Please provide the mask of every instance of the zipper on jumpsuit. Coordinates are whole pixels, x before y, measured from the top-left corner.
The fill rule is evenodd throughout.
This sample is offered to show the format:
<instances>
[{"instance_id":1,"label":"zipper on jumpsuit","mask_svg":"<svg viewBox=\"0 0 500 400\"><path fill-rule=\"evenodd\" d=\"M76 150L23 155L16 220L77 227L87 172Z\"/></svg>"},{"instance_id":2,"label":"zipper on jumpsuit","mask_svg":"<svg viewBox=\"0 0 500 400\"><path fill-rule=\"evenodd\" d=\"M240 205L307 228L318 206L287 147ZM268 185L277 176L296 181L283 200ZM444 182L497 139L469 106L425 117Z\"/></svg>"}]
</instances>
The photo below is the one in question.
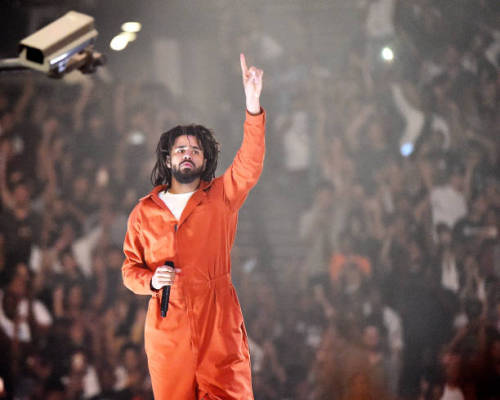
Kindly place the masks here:
<instances>
[{"instance_id":1,"label":"zipper on jumpsuit","mask_svg":"<svg viewBox=\"0 0 500 400\"><path fill-rule=\"evenodd\" d=\"M192 304L191 303L190 298L186 293L185 289L182 284L178 284L177 289L181 292L182 298L185 304L187 316L188 321L190 330L190 342L191 348L196 360L198 359L198 348L195 342L197 338L194 337L196 332L194 324L194 319L191 312L192 308ZM174 247L175 255L177 255L177 235L180 223L176 223L174 226ZM175 261L173 265L177 267Z\"/></svg>"},{"instance_id":2,"label":"zipper on jumpsuit","mask_svg":"<svg viewBox=\"0 0 500 400\"><path fill-rule=\"evenodd\" d=\"M194 316L192 314L192 305L191 300L184 287L185 286L181 284L177 284L177 289L181 294L182 299L185 303L187 316L188 321L190 330L190 342L192 350L196 360L198 359L198 339L196 336L196 328ZM174 225L174 261L174 266L178 265L177 264L177 236L179 228L181 224L180 221ZM164 209L168 212L173 216L171 211L162 201L158 199L153 196L152 200L159 206ZM161 295L157 294L157 300L161 303ZM209 186L202 190L206 190Z\"/></svg>"}]
</instances>

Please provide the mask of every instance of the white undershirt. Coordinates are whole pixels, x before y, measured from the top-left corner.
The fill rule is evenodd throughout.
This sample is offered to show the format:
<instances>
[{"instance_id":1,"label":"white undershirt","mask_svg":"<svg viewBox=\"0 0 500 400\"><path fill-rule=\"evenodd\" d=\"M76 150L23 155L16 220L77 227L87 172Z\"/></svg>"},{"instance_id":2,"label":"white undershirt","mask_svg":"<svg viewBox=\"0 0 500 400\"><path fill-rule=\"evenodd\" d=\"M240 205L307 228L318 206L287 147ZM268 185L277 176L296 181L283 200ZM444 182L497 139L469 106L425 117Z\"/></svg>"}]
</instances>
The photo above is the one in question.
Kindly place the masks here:
<instances>
[{"instance_id":1,"label":"white undershirt","mask_svg":"<svg viewBox=\"0 0 500 400\"><path fill-rule=\"evenodd\" d=\"M179 220L186 205L191 196L194 194L194 191L192 192L176 194L173 194L167 191L161 191L159 194L159 198L163 201L175 217L178 221Z\"/></svg>"}]
</instances>

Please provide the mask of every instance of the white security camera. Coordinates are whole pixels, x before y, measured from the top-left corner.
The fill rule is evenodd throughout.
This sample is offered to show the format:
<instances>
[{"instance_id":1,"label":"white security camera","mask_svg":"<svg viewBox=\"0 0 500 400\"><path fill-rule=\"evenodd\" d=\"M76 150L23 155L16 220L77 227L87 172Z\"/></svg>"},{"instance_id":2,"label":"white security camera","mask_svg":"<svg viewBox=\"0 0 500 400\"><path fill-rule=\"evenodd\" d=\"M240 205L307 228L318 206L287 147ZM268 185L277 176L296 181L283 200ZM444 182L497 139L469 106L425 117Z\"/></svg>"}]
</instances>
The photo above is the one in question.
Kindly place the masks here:
<instances>
[{"instance_id":1,"label":"white security camera","mask_svg":"<svg viewBox=\"0 0 500 400\"><path fill-rule=\"evenodd\" d=\"M52 77L60 77L64 74L76 68L86 73L93 72L96 67L104 63L103 55L93 52L93 45L98 34L94 27L94 18L78 12L70 11L55 21L22 40L19 45L19 64L25 67L43 72Z\"/></svg>"}]
</instances>

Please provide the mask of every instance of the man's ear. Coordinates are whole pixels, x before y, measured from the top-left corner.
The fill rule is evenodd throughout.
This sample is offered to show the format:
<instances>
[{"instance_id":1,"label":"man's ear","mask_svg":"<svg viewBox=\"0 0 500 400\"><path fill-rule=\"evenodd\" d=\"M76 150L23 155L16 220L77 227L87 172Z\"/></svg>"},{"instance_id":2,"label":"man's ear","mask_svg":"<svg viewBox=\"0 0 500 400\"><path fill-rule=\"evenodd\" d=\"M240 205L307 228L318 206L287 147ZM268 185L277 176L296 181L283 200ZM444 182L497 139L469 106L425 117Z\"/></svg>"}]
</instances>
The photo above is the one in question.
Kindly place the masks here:
<instances>
[{"instance_id":1,"label":"man's ear","mask_svg":"<svg viewBox=\"0 0 500 400\"><path fill-rule=\"evenodd\" d=\"M172 168L171 165L171 158L168 154L166 157L166 165L168 168Z\"/></svg>"}]
</instances>

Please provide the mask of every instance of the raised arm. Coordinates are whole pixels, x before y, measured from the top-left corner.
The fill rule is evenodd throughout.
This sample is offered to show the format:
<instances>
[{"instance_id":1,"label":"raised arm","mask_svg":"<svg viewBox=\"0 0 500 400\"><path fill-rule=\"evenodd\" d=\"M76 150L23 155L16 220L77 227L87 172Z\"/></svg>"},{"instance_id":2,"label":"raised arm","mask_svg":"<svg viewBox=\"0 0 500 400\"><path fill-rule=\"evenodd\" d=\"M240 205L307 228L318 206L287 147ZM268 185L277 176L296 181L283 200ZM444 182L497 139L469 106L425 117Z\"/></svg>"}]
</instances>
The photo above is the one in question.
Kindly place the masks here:
<instances>
[{"instance_id":1,"label":"raised arm","mask_svg":"<svg viewBox=\"0 0 500 400\"><path fill-rule=\"evenodd\" d=\"M246 107L249 113L254 114L258 114L261 112L260 103L260 95L262 91L263 75L263 70L257 68L252 66L248 69L246 62L246 58L242 52L240 55L240 61L242 73L242 78L246 99Z\"/></svg>"},{"instance_id":2,"label":"raised arm","mask_svg":"<svg viewBox=\"0 0 500 400\"><path fill-rule=\"evenodd\" d=\"M246 98L246 107L247 111L244 126L244 132L242 144L235 157L234 161L224 174L223 181L225 199L232 209L237 209L242 205L249 191L256 183L262 171L265 151L265 112L261 109L260 102L260 96L262 89L262 83L263 71L253 66L248 69L245 57L242 53L240 57L243 84Z\"/></svg>"}]
</instances>

